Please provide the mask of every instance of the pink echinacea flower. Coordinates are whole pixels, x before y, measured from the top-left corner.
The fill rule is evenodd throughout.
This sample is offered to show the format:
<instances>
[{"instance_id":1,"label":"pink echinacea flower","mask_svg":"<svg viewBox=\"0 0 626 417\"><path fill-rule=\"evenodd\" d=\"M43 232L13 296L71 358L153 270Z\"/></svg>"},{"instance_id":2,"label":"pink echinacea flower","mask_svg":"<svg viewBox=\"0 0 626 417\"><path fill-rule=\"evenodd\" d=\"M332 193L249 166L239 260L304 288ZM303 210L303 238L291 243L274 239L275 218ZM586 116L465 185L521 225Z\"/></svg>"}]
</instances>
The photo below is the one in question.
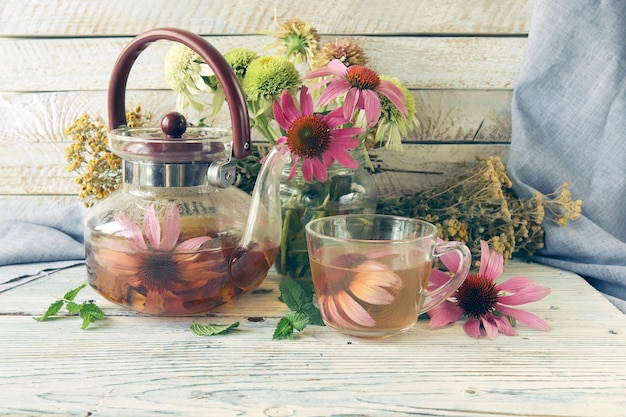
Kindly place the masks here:
<instances>
[{"instance_id":1,"label":"pink echinacea flower","mask_svg":"<svg viewBox=\"0 0 626 417\"><path fill-rule=\"evenodd\" d=\"M120 227L119 235L124 239L106 239L95 253L98 263L117 279L125 280L132 288L142 288L141 292L146 296L145 311L160 312L161 297L165 294L172 294L202 287L211 279L218 279L220 275L216 271L223 260L199 249L212 238L205 236L194 237L178 243L181 231L181 221L179 212L175 203L169 203L166 207L162 226L160 222L155 208L152 204L146 208L144 213L143 230L123 212L119 211L114 214L115 221Z\"/></svg>"},{"instance_id":2,"label":"pink echinacea flower","mask_svg":"<svg viewBox=\"0 0 626 417\"><path fill-rule=\"evenodd\" d=\"M382 94L390 100L392 104L396 106L402 115L406 116L407 112L405 104L406 98L400 89L392 82L388 80L381 80L377 73L367 67L359 65L353 65L347 68L339 59L334 59L325 67L312 71L303 78L307 79L331 76L331 78L324 79L311 87L312 90L320 87L329 84L320 96L319 105L326 105L332 100L346 93L343 108L345 120L351 119L355 110L360 109L364 111L367 127L371 127L377 123L381 112L380 98L377 94Z\"/></svg>"},{"instance_id":3,"label":"pink echinacea flower","mask_svg":"<svg viewBox=\"0 0 626 417\"><path fill-rule=\"evenodd\" d=\"M504 263L502 255L489 249L487 242L481 240L481 260L478 274L470 274L452 297L427 312L430 317L429 328L434 329L439 328L455 322L464 315L468 318L463 327L468 335L477 338L484 336L493 339L499 333L510 335L517 335L511 322L518 321L532 328L549 331L550 327L545 321L534 314L511 307L540 300L547 296L550 292L550 288L535 285L529 277L519 276L513 277L501 283L494 282L502 273L504 269ZM432 269L430 279L433 284L429 290L439 287L449 280L449 276L440 270ZM449 270L456 271L458 267L458 256L453 255L449 256L443 256L442 261Z\"/></svg>"},{"instance_id":4,"label":"pink echinacea flower","mask_svg":"<svg viewBox=\"0 0 626 417\"><path fill-rule=\"evenodd\" d=\"M368 310L373 306L379 306L392 304L398 295L399 291L404 285L400 277L387 266L376 259L383 256L387 253L367 252L362 254L343 255L334 259L331 264L340 267L320 276L319 281L320 293L318 299L319 308L323 318L327 321L348 329L360 329L375 326L376 322ZM354 274L347 273L346 264L349 264Z\"/></svg>"},{"instance_id":5,"label":"pink echinacea flower","mask_svg":"<svg viewBox=\"0 0 626 417\"><path fill-rule=\"evenodd\" d=\"M351 127L345 128L340 127L350 122L343 118L343 111L341 106L327 114L314 113L313 99L304 85L300 93L300 108L297 107L289 91L285 90L281 95L280 102L276 101L273 104L273 111L276 121L286 134L277 140L276 145L283 144L287 145L293 157L293 165L289 176L291 180L297 171L298 162L302 163L302 174L306 182L310 182L314 177L321 182L327 181L328 175L327 169L335 161L348 168L355 169L359 167L358 162L347 152L358 147L360 143L356 137L363 129Z\"/></svg>"}]
</instances>

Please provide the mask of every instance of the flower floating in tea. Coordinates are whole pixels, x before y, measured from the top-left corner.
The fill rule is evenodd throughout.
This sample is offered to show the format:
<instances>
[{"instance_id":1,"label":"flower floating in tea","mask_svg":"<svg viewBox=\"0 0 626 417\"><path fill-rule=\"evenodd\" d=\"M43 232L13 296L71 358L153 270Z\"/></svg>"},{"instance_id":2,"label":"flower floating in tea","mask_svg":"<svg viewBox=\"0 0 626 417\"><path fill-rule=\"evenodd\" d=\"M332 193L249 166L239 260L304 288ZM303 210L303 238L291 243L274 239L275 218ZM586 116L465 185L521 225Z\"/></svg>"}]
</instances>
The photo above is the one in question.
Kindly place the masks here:
<instances>
[{"instance_id":1,"label":"flower floating in tea","mask_svg":"<svg viewBox=\"0 0 626 417\"><path fill-rule=\"evenodd\" d=\"M274 116L281 128L287 132L285 136L278 139L277 144L286 143L293 156L293 163L289 179L294 177L300 161L303 176L306 181L311 181L313 177L322 182L327 180L328 175L327 168L335 161L344 166L355 169L360 165L347 151L356 148L360 145L356 135L363 132L363 129L351 127L341 128L348 122L343 118L344 110L340 107L325 115L321 113L314 113L313 99L304 85L300 93L300 110L296 105L290 93L286 90L282 93L280 103L275 102L273 106Z\"/></svg>"},{"instance_id":2,"label":"flower floating in tea","mask_svg":"<svg viewBox=\"0 0 626 417\"><path fill-rule=\"evenodd\" d=\"M326 267L325 274L321 276L319 286L325 290L319 293L318 302L319 308L322 315L327 322L336 324L348 329L356 329L375 326L377 323L368 310L371 307L389 305L393 303L404 285L402 279L385 264L376 260L379 257L387 256L387 254L375 253L366 253L362 255L350 254L338 256L332 261L332 265Z\"/></svg>"},{"instance_id":3,"label":"flower floating in tea","mask_svg":"<svg viewBox=\"0 0 626 417\"><path fill-rule=\"evenodd\" d=\"M176 245L180 234L180 215L176 205L171 203L167 206L164 218L162 231L155 208L151 205L145 210L144 229L147 238L147 242L139 227L121 211L116 212L115 219L125 230L125 237L136 252L148 254L138 256L122 257L120 265L136 272L128 282L132 285L137 286L141 285L148 290L158 293L175 290L178 286L192 278L195 271L199 266L192 261L197 257L197 250L211 238L205 236L192 238Z\"/></svg>"},{"instance_id":4,"label":"flower floating in tea","mask_svg":"<svg viewBox=\"0 0 626 417\"><path fill-rule=\"evenodd\" d=\"M181 231L181 220L178 208L175 203L168 203L165 209L161 226L155 205L148 206L144 212L143 229L125 213L118 211L114 214L114 221L121 230L114 235L122 238L100 238L97 246L89 247L87 263L91 274L95 276L94 284L110 297L121 304L132 304L142 311L158 314L162 311L164 303L174 304L178 314L193 313L193 306L186 306L185 301L193 291L209 294L215 294L215 288L223 288L228 277L228 263L221 251L202 247L212 239L207 236L197 236L179 242ZM117 294L118 288L127 288L123 294ZM214 301L217 306L223 303L222 299ZM92 263L89 259L93 257L98 262ZM198 292L192 298L198 298ZM109 282L113 287L108 289ZM223 290L225 297L227 291Z\"/></svg>"},{"instance_id":5,"label":"flower floating in tea","mask_svg":"<svg viewBox=\"0 0 626 417\"><path fill-rule=\"evenodd\" d=\"M433 329L442 327L455 322L463 316L468 317L463 327L468 335L477 338L484 336L493 339L499 333L510 335L518 335L512 326L518 321L530 327L541 330L549 330L550 326L545 321L534 314L511 307L540 300L547 296L550 292L549 288L535 285L529 277L519 276L511 278L501 283L494 282L502 273L504 269L504 260L501 254L489 250L489 246L485 241L481 241L481 259L478 274L470 274L465 281L454 294L452 298L433 308L427 313L430 317L429 327ZM432 269L430 279L433 284L429 289L437 288L449 281L449 276L440 270ZM458 269L459 257L454 254L441 256L441 259L449 270L454 271Z\"/></svg>"}]
</instances>

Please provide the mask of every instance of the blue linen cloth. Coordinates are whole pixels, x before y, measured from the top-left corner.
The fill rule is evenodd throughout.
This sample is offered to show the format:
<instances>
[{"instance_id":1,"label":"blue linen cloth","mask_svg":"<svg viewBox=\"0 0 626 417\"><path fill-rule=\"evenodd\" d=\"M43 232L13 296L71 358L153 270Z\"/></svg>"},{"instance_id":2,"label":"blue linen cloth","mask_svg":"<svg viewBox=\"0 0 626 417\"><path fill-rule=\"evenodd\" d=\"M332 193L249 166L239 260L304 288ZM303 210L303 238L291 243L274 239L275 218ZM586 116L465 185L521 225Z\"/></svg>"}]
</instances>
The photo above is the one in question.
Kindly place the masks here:
<instances>
[{"instance_id":1,"label":"blue linen cloth","mask_svg":"<svg viewBox=\"0 0 626 417\"><path fill-rule=\"evenodd\" d=\"M574 199L583 200L582 217L563 227L545 221L545 248L534 257L536 261L579 273L626 313L626 250L626 2L619 0L608 1L586 0L537 0L531 22L525 60L518 78L512 99L512 141L507 166L514 183L514 189L521 197L530 197L536 190L547 195L567 180Z\"/></svg>"},{"instance_id":2,"label":"blue linen cloth","mask_svg":"<svg viewBox=\"0 0 626 417\"><path fill-rule=\"evenodd\" d=\"M17 210L9 203L0 209L0 292L49 272L55 270L84 262L85 254L83 231L83 219L85 210L79 202L66 207L51 208L43 206L19 206Z\"/></svg>"}]
</instances>

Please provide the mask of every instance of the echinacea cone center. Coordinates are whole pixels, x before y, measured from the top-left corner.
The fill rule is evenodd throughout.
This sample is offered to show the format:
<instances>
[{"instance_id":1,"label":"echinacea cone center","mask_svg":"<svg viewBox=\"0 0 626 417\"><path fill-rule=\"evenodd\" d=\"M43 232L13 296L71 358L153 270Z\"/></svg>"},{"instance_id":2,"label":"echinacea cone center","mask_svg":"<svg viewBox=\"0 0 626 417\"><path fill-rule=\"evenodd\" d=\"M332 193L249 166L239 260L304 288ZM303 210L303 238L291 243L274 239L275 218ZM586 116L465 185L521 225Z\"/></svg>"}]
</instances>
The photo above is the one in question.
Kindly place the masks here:
<instances>
[{"instance_id":1,"label":"echinacea cone center","mask_svg":"<svg viewBox=\"0 0 626 417\"><path fill-rule=\"evenodd\" d=\"M304 157L313 157L321 155L326 149L330 140L330 130L327 124L322 118L312 115L308 115L300 117L294 121L291 127L287 133L288 144L292 152Z\"/></svg>"},{"instance_id":2,"label":"echinacea cone center","mask_svg":"<svg viewBox=\"0 0 626 417\"><path fill-rule=\"evenodd\" d=\"M347 75L346 77L349 83L354 87L360 90L374 90L380 83L380 79L378 75L372 70L366 67L357 65L353 65L347 69Z\"/></svg>"},{"instance_id":3,"label":"echinacea cone center","mask_svg":"<svg viewBox=\"0 0 626 417\"><path fill-rule=\"evenodd\" d=\"M160 293L166 290L171 290L173 284L179 281L179 268L177 263L169 257L152 256L146 259L139 269L138 273L141 283L146 289Z\"/></svg>"},{"instance_id":4,"label":"echinacea cone center","mask_svg":"<svg viewBox=\"0 0 626 417\"><path fill-rule=\"evenodd\" d=\"M498 293L495 287L495 283L491 280L476 274L470 274L458 290L457 295L457 304L468 316L472 316L477 318L493 310L498 299Z\"/></svg>"}]
</instances>

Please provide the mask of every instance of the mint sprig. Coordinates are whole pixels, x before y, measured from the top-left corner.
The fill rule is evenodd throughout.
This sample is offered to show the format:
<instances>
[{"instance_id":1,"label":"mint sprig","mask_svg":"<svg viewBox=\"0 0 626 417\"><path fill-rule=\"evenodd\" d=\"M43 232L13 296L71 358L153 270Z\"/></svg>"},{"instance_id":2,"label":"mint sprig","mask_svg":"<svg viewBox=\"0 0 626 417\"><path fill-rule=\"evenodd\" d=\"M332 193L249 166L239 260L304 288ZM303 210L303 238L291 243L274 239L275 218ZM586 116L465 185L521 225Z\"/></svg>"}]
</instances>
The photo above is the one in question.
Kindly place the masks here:
<instances>
[{"instance_id":1,"label":"mint sprig","mask_svg":"<svg viewBox=\"0 0 626 417\"><path fill-rule=\"evenodd\" d=\"M294 331L302 331L308 324L320 325L324 325L319 309L312 303L313 295L312 291L306 292L296 281L289 279L285 279L280 282L279 287L281 294L280 298L293 312L285 315L279 321L273 335L273 340L279 340L286 339L293 340L294 335Z\"/></svg>"},{"instance_id":2,"label":"mint sprig","mask_svg":"<svg viewBox=\"0 0 626 417\"><path fill-rule=\"evenodd\" d=\"M76 303L74 300L80 291L88 285L84 283L67 292L61 299L57 300L50 305L42 317L33 317L34 320L41 322L50 320L55 316L65 307L67 312L71 315L77 315L83 319L81 329L86 329L91 323L104 318L105 314L95 303L93 300L84 301L81 303Z\"/></svg>"},{"instance_id":3,"label":"mint sprig","mask_svg":"<svg viewBox=\"0 0 626 417\"><path fill-rule=\"evenodd\" d=\"M195 322L190 326L190 330L195 334L201 336L211 336L226 333L239 326L239 322L234 322L230 324L226 325L212 324L203 324Z\"/></svg>"}]
</instances>

